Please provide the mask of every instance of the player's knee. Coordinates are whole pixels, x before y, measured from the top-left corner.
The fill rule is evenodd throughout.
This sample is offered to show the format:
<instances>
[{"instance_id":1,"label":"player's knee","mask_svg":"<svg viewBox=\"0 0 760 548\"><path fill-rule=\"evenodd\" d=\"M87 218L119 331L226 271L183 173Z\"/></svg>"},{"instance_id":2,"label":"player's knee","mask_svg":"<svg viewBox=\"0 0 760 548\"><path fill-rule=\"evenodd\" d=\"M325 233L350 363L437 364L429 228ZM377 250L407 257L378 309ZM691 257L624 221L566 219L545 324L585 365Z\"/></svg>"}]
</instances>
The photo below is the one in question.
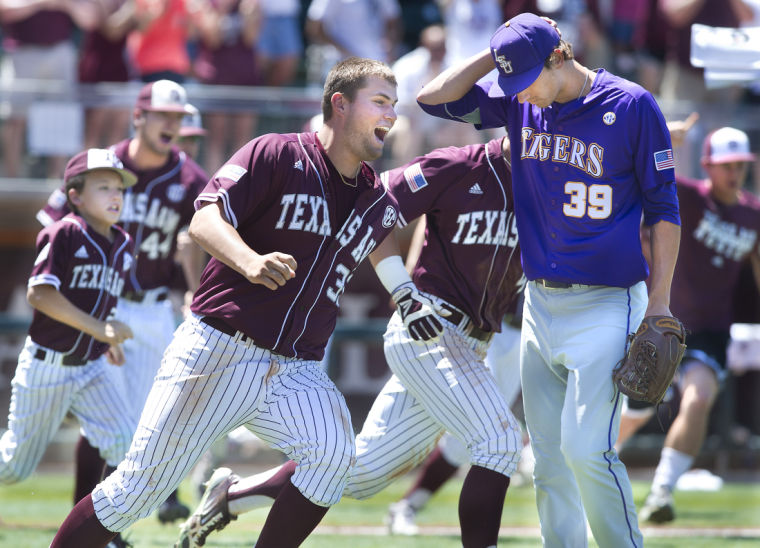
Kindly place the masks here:
<instances>
[{"instance_id":1,"label":"player's knee","mask_svg":"<svg viewBox=\"0 0 760 548\"><path fill-rule=\"evenodd\" d=\"M712 407L715 397L710 390L704 389L693 389L695 390L690 390L683 395L681 402L681 411L687 415L703 416L708 414Z\"/></svg>"},{"instance_id":2,"label":"player's knee","mask_svg":"<svg viewBox=\"0 0 760 548\"><path fill-rule=\"evenodd\" d=\"M334 447L322 447L301 459L291 480L303 495L312 502L321 506L331 506L337 503L342 495L352 467L355 461L355 452L353 443L338 448Z\"/></svg>"},{"instance_id":3,"label":"player's knee","mask_svg":"<svg viewBox=\"0 0 760 548\"><path fill-rule=\"evenodd\" d=\"M491 439L477 445L470 447L471 455L470 463L511 477L516 469L520 459L522 445L519 441L519 435L513 435L509 432L506 432L497 439Z\"/></svg>"},{"instance_id":4,"label":"player's knee","mask_svg":"<svg viewBox=\"0 0 760 548\"><path fill-rule=\"evenodd\" d=\"M560 447L561 452L568 466L574 470L586 466L592 461L595 454L601 454L602 452L599 448L593 447L589 444L587 440L581 439L569 439L563 438Z\"/></svg>"}]
</instances>

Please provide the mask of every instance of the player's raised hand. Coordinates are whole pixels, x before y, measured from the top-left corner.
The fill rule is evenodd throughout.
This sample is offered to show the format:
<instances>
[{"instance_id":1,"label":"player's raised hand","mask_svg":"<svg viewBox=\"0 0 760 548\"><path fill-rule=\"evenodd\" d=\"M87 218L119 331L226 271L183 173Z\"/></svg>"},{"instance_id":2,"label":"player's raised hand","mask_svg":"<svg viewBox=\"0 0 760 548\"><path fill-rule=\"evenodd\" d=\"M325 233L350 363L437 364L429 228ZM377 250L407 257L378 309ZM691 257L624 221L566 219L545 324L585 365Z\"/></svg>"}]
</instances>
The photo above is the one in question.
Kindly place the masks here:
<instances>
[{"instance_id":1,"label":"player's raised hand","mask_svg":"<svg viewBox=\"0 0 760 548\"><path fill-rule=\"evenodd\" d=\"M693 112L684 120L680 120L669 122L667 123L667 127L670 133L672 144L674 148L681 146L684 142L687 134L691 129L699 118L699 112Z\"/></svg>"},{"instance_id":2,"label":"player's raised hand","mask_svg":"<svg viewBox=\"0 0 760 548\"><path fill-rule=\"evenodd\" d=\"M96 339L113 345L117 345L123 342L127 339L132 338L133 334L131 328L126 324L117 320L108 320L103 323L103 332L96 335L94 335Z\"/></svg>"},{"instance_id":3,"label":"player's raised hand","mask_svg":"<svg viewBox=\"0 0 760 548\"><path fill-rule=\"evenodd\" d=\"M415 341L435 341L443 331L443 327L438 317L435 303L419 292L413 283L405 283L397 288L392 296L401 317L409 333Z\"/></svg>"},{"instance_id":4,"label":"player's raised hand","mask_svg":"<svg viewBox=\"0 0 760 548\"><path fill-rule=\"evenodd\" d=\"M295 277L295 272L297 265L295 258L288 254L279 252L274 252L263 255L255 254L249 265L246 265L246 277L253 283L263 285L272 290L284 285L289 280Z\"/></svg>"}]
</instances>

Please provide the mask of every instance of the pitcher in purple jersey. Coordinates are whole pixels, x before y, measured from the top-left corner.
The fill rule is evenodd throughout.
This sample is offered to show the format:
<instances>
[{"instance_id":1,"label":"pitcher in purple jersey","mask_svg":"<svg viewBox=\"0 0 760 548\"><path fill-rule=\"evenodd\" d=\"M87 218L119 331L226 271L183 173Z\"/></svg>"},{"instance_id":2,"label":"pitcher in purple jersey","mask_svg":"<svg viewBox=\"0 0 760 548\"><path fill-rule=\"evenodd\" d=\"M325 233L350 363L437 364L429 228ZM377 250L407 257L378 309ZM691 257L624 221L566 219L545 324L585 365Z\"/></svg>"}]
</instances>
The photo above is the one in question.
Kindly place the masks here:
<instances>
[{"instance_id":1,"label":"pitcher in purple jersey","mask_svg":"<svg viewBox=\"0 0 760 548\"><path fill-rule=\"evenodd\" d=\"M41 231L37 239L37 257L29 280L27 298L35 311L12 383L12 395L7 429L0 439L0 483L15 483L29 476L35 469L68 411L76 416L84 433L100 451L108 465L116 466L128 449L134 425L128 412L128 396L117 368L125 361L119 344L133 336L129 326L111 317L122 288L133 255L133 244L127 233L115 224L123 207L123 189L134 184L136 179L109 150L89 149L76 154L68 163L65 172L66 194L74 211Z\"/></svg>"},{"instance_id":2,"label":"pitcher in purple jersey","mask_svg":"<svg viewBox=\"0 0 760 548\"><path fill-rule=\"evenodd\" d=\"M586 517L599 546L639 546L643 544L626 470L613 448L620 421L620 396L611 379L612 368L625 354L627 335L636 330L644 315L668 315L671 281L678 250L680 226L673 168L673 153L665 122L653 97L641 87L602 70L591 71L573 59L572 46L562 39L555 22L524 12L497 28L487 49L440 74L420 91L417 102L432 115L475 124L479 128L506 126L512 145L515 209L525 273L529 281L525 291L521 351L521 373L526 422L536 460L534 475L543 541L546 546L586 546ZM652 226L652 258L649 297L644 282L649 273L638 234L642 211L645 223ZM484 78L495 69L495 77Z\"/></svg>"},{"instance_id":3,"label":"pitcher in purple jersey","mask_svg":"<svg viewBox=\"0 0 760 548\"><path fill-rule=\"evenodd\" d=\"M178 233L188 225L194 212L193 202L209 178L200 167L176 147L183 116L189 112L185 88L173 82L162 80L141 87L132 115L135 132L134 136L110 147L121 161L138 176L138 183L125 192L123 210L118 224L132 236L136 250L135 259L129 269L124 292L116 308L116 317L135 327L135 337L123 345L126 361L122 371L129 394L134 425L138 419L176 325L174 311L168 298L170 282L176 269L175 256ZM75 487L75 502L92 490L98 482L86 471L98 468L92 461L99 458L83 437L77 445L77 479ZM202 252L197 245L191 243L180 256L182 270L191 293L196 289L203 265ZM52 193L46 205L36 216L43 226L63 216L67 212L65 196L58 190ZM163 522L186 518L190 509L175 502L172 494L169 505L159 510L158 518Z\"/></svg>"},{"instance_id":4,"label":"pitcher in purple jersey","mask_svg":"<svg viewBox=\"0 0 760 548\"><path fill-rule=\"evenodd\" d=\"M116 471L75 507L52 542L52 547L104 547L116 534L150 513L178 485L199 458L217 439L242 424L301 465L275 502L257 542L256 546L285 548L300 545L332 505L339 500L355 457L353 429L344 399L319 363L336 320L340 295L356 267L393 228L398 217L396 202L365 162L380 157L386 135L395 121L396 81L388 65L368 59L350 58L332 68L323 94L323 126L315 133L264 135L249 142L216 172L196 201L197 210L190 225L190 236L212 255L192 305L193 313L177 330L163 360L127 456ZM202 521L193 516L185 527L208 531L224 525L222 507ZM226 489L235 479L211 477L210 488Z\"/></svg>"},{"instance_id":5,"label":"pitcher in purple jersey","mask_svg":"<svg viewBox=\"0 0 760 548\"><path fill-rule=\"evenodd\" d=\"M756 156L750 152L749 139L744 132L734 128L724 127L708 134L704 141L701 163L707 177L701 181L678 177L678 192L683 228L683 235L673 281L672 310L683 322L688 331L686 352L675 379L682 396L678 414L669 428L649 494L640 513L640 519L655 523L669 522L676 518L672 493L680 476L690 468L700 451L706 435L711 410L726 376L726 355L733 319L732 296L738 284L742 267L750 260L756 273L760 264L757 239L760 234L760 201L750 192L741 188ZM653 415L654 409L641 402L628 401L629 412L623 412L621 431L631 435Z\"/></svg>"},{"instance_id":6,"label":"pitcher in purple jersey","mask_svg":"<svg viewBox=\"0 0 760 548\"><path fill-rule=\"evenodd\" d=\"M397 303L399 311L392 317L385 335L385 355L393 374L377 397L356 440L356 459L343 494L358 499L368 499L426 458L446 430L466 444L472 466L463 486L459 507L463 546L467 548L496 545L504 498L522 446L519 428L495 379L483 361L494 332L501 329L501 321L523 284L507 154L507 139L497 139L484 144L439 149L380 176L399 204L400 226L425 214L428 227L424 245L412 279L402 263L395 236L391 235L369 256L380 278ZM216 515L223 514L219 527L183 527L178 546L193 547L204 545L207 535L241 513L280 498L292 479L300 476L302 464L291 461L278 468L239 481L228 468L217 469L194 516L196 523L210 523Z\"/></svg>"}]
</instances>

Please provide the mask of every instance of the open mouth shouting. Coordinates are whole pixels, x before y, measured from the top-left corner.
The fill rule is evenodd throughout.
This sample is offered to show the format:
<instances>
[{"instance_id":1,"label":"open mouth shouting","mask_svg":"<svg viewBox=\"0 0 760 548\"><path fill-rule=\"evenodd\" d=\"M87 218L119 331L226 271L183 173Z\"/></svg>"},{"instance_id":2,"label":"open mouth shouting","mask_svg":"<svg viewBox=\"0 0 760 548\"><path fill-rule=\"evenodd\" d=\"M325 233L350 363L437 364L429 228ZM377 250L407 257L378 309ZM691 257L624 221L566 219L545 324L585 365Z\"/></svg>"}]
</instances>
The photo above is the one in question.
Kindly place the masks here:
<instances>
[{"instance_id":1,"label":"open mouth shouting","mask_svg":"<svg viewBox=\"0 0 760 548\"><path fill-rule=\"evenodd\" d=\"M374 133L377 139L382 143L383 143L390 129L389 127L379 126L375 128Z\"/></svg>"}]
</instances>

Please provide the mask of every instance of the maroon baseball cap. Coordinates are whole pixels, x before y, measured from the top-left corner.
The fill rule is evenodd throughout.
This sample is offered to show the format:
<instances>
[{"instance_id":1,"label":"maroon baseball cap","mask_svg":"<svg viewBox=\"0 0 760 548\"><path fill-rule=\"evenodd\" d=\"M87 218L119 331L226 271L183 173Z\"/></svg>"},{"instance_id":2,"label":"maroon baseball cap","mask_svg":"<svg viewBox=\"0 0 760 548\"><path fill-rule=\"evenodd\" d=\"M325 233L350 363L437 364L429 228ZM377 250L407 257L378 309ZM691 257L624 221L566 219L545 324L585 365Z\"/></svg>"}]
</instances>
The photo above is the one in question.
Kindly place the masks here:
<instances>
[{"instance_id":1,"label":"maroon baseball cap","mask_svg":"<svg viewBox=\"0 0 760 548\"><path fill-rule=\"evenodd\" d=\"M494 97L512 96L529 87L539 76L544 66L545 60L560 43L560 36L556 29L546 20L532 13L523 13L514 17L499 27L492 36L490 42L491 53L498 72L498 81L489 89L489 96Z\"/></svg>"},{"instance_id":2,"label":"maroon baseball cap","mask_svg":"<svg viewBox=\"0 0 760 548\"><path fill-rule=\"evenodd\" d=\"M178 83L168 80L159 80L144 85L139 94L136 104L136 108L149 111L190 113L187 107L187 97L185 89Z\"/></svg>"},{"instance_id":3,"label":"maroon baseball cap","mask_svg":"<svg viewBox=\"0 0 760 548\"><path fill-rule=\"evenodd\" d=\"M708 134L703 143L703 153L702 160L707 163L717 164L719 163L742 162L750 162L755 160L756 156L750 152L749 140L747 134L740 130L729 127L723 127Z\"/></svg>"},{"instance_id":4,"label":"maroon baseball cap","mask_svg":"<svg viewBox=\"0 0 760 548\"><path fill-rule=\"evenodd\" d=\"M73 156L69 161L66 166L64 174L64 183L67 183L72 177L93 171L103 169L115 172L121 176L125 188L134 185L137 181L137 176L129 170L125 169L122 163L112 150L105 149L91 148L80 152Z\"/></svg>"},{"instance_id":5,"label":"maroon baseball cap","mask_svg":"<svg viewBox=\"0 0 760 548\"><path fill-rule=\"evenodd\" d=\"M179 134L180 137L188 137L205 136L207 131L203 128L200 112L194 105L187 103L186 108L188 113L182 118Z\"/></svg>"}]
</instances>

